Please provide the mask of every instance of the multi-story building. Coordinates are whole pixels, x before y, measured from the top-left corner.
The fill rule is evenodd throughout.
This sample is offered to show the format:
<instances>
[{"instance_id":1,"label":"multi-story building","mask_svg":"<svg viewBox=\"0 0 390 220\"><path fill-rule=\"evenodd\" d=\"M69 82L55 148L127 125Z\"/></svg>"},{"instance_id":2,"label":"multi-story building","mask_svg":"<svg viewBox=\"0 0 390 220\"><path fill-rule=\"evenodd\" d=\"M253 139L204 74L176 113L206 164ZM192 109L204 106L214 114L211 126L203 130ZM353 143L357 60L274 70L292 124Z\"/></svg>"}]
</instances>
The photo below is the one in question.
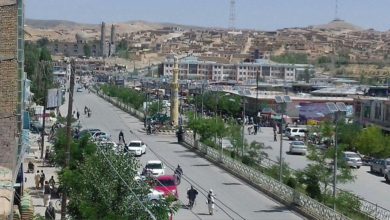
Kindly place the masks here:
<instances>
[{"instance_id":1,"label":"multi-story building","mask_svg":"<svg viewBox=\"0 0 390 220\"><path fill-rule=\"evenodd\" d=\"M2 0L0 3L0 219L11 219L13 211L13 204L18 202L16 198L20 198L22 193L23 183L22 177L23 173L21 166L25 146L23 142L28 134L28 130L23 129L24 90L25 77L23 68L24 64L24 21L23 0Z\"/></svg>"},{"instance_id":2,"label":"multi-story building","mask_svg":"<svg viewBox=\"0 0 390 220\"><path fill-rule=\"evenodd\" d=\"M226 63L220 63L209 61L203 61L196 57L187 57L180 60L179 64L180 74L180 79L210 80L215 81L233 81L242 82L259 79L264 80L270 80L279 79L287 81L296 81L297 76L304 73L306 69L309 71L314 71L314 67L312 65L300 64L285 64L277 63L262 59L255 60L255 62L244 62L236 64ZM173 66L173 59L166 59L163 65L163 75L168 77L172 76Z\"/></svg>"},{"instance_id":3,"label":"multi-story building","mask_svg":"<svg viewBox=\"0 0 390 220\"><path fill-rule=\"evenodd\" d=\"M48 48L52 55L77 56L86 56L88 52L92 57L107 57L111 56L115 53L116 37L115 25L111 25L111 34L109 39L107 41L106 32L106 27L104 21L101 26L101 34L100 39L90 38L86 32L82 32L76 33L75 37L75 41L59 41L57 40L53 41L49 41ZM86 51L89 50L89 52Z\"/></svg>"},{"instance_id":4,"label":"multi-story building","mask_svg":"<svg viewBox=\"0 0 390 220\"><path fill-rule=\"evenodd\" d=\"M388 98L380 97L362 97L354 98L354 117L356 121L365 126L370 125L375 125L381 127L383 130L390 131L390 101Z\"/></svg>"}]
</instances>

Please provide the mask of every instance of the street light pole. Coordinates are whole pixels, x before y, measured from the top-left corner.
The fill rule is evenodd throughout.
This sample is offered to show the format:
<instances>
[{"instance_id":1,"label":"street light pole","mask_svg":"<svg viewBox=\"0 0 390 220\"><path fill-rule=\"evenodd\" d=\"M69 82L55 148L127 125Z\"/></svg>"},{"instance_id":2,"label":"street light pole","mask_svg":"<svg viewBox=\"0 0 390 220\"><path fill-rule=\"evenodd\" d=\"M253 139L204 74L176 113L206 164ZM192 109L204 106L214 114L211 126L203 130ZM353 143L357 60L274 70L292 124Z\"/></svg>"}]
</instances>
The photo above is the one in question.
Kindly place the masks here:
<instances>
[{"instance_id":1,"label":"street light pole","mask_svg":"<svg viewBox=\"0 0 390 220\"><path fill-rule=\"evenodd\" d=\"M286 105L291 102L291 98L288 96L280 97L282 96L275 96L275 102L280 105L281 109L281 113L280 132L280 143L279 162L279 182L282 182L283 180L283 118Z\"/></svg>"},{"instance_id":2,"label":"street light pole","mask_svg":"<svg viewBox=\"0 0 390 220\"><path fill-rule=\"evenodd\" d=\"M242 140L241 153L241 157L245 156L244 155L244 151L245 139L245 114L246 110L245 105L246 105L245 101L245 97L243 96L242 95L243 103L243 118L242 133Z\"/></svg>"},{"instance_id":3,"label":"street light pole","mask_svg":"<svg viewBox=\"0 0 390 220\"><path fill-rule=\"evenodd\" d=\"M338 149L337 138L338 122L339 118L338 115L340 112L344 112L348 111L344 103L340 102L332 103L334 102L330 102L326 103L328 110L334 114L335 124L334 145L334 151L335 149L334 158L333 177L333 197L334 201L333 205L333 209L336 210L336 203L337 189L336 185L337 183L337 179L338 161L337 163L338 155Z\"/></svg>"}]
</instances>

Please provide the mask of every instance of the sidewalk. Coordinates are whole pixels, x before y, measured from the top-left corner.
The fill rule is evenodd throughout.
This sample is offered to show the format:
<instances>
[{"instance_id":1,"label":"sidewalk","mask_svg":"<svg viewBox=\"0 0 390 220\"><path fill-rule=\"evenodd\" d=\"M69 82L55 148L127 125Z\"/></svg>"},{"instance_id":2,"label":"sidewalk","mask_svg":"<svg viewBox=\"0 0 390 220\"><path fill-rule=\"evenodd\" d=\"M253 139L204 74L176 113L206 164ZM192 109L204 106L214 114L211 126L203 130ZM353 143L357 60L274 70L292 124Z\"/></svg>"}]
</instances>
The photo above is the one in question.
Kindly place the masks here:
<instances>
[{"instance_id":1,"label":"sidewalk","mask_svg":"<svg viewBox=\"0 0 390 220\"><path fill-rule=\"evenodd\" d=\"M35 182L34 177L36 172L39 170L39 172L43 171L45 175L45 181L48 181L53 175L56 182L58 182L57 173L58 168L53 167L43 166L42 161L40 158L41 151L39 149L38 141L39 134L30 134L30 149L26 153L25 159L23 164L25 172L25 178L24 189L29 191L30 195L31 195L34 208L34 216L38 214L44 217L45 213L46 207L43 206L43 189L35 189ZM28 167L28 162L31 161L34 163L35 167L34 173L27 173ZM47 135L45 138L45 149L48 148L50 149L52 145L47 140ZM56 210L56 219L60 219L60 210ZM52 199L53 205L55 208L56 201L59 199Z\"/></svg>"}]
</instances>

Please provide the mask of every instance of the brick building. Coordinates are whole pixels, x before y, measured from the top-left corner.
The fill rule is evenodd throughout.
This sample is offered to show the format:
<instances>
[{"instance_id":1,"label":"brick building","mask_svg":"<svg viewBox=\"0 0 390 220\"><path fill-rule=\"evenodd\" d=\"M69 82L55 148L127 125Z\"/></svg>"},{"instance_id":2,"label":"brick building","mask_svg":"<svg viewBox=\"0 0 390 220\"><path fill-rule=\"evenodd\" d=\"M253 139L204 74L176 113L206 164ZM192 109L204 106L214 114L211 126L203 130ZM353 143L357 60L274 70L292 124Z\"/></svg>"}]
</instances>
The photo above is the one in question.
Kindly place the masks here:
<instances>
[{"instance_id":1,"label":"brick building","mask_svg":"<svg viewBox=\"0 0 390 220\"><path fill-rule=\"evenodd\" d=\"M15 192L21 190L15 190L15 186L20 185L15 183L20 170L22 146L22 99L23 94L22 90L23 78L24 74L23 67L24 63L23 52L23 27L24 23L23 12L23 0L0 0L0 219L7 219L11 216L13 205Z\"/></svg>"}]
</instances>

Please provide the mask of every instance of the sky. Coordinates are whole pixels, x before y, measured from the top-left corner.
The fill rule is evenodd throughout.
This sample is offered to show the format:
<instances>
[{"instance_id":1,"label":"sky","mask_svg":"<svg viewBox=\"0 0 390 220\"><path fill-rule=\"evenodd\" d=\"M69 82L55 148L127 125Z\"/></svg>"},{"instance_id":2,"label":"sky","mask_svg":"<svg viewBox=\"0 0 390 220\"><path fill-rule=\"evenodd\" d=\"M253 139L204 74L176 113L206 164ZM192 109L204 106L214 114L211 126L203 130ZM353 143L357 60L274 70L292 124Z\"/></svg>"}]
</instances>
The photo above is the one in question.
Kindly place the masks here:
<instances>
[{"instance_id":1,"label":"sky","mask_svg":"<svg viewBox=\"0 0 390 220\"><path fill-rule=\"evenodd\" d=\"M165 22L199 26L228 28L229 22L230 0L25 0L25 10L26 18L53 20L66 20L84 23L96 24L104 21L108 23L116 23L134 20L141 20L153 22ZM335 0L236 0L235 12L236 16L235 27L239 29L273 30L290 27L303 27L328 23L335 18ZM338 18L364 28L372 28L383 31L390 29L390 0L338 0Z\"/></svg>"}]
</instances>

